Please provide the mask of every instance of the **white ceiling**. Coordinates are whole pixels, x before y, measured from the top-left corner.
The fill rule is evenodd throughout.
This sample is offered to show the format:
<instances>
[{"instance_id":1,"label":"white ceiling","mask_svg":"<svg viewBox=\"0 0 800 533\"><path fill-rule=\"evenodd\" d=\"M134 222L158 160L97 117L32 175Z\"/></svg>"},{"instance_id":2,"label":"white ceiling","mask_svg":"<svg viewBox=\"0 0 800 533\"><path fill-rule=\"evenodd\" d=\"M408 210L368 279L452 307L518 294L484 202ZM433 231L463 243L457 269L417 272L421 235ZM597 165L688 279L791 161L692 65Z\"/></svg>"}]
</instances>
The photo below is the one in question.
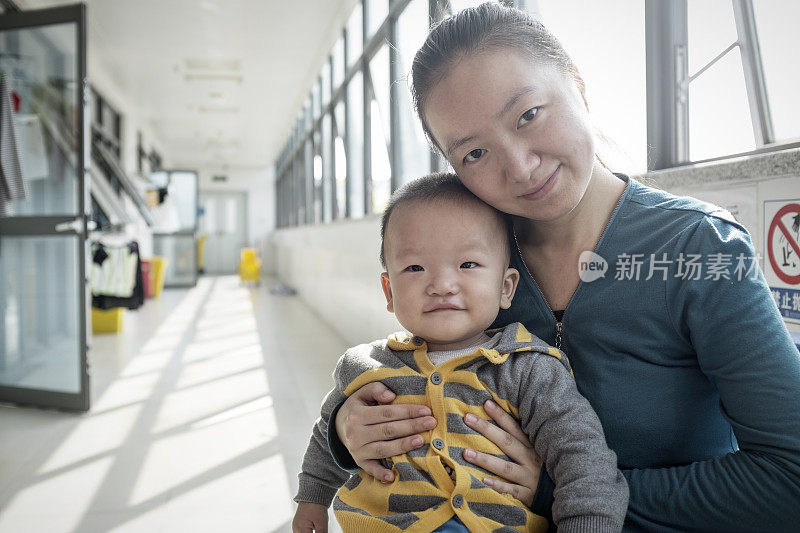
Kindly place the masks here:
<instances>
[{"instance_id":1,"label":"white ceiling","mask_svg":"<svg viewBox=\"0 0 800 533\"><path fill-rule=\"evenodd\" d=\"M357 0L87 0L89 77L105 78L123 94L108 95L110 101L125 102L164 146L155 146L174 167L265 167L273 163L326 56ZM17 0L26 9L74 3L68 0Z\"/></svg>"}]
</instances>

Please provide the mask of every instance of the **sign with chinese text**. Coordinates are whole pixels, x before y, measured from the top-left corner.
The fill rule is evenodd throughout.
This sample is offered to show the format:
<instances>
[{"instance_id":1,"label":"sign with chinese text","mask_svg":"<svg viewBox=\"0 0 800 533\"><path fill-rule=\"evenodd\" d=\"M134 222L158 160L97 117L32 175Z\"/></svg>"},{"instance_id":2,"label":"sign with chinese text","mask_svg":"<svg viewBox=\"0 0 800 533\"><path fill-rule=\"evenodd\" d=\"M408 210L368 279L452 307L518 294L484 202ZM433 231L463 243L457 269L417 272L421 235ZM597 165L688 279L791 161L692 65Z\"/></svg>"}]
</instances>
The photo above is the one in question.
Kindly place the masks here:
<instances>
[{"instance_id":1,"label":"sign with chinese text","mask_svg":"<svg viewBox=\"0 0 800 533\"><path fill-rule=\"evenodd\" d=\"M789 200L772 200L764 202L764 273L776 304L781 314L787 322L800 324L800 198Z\"/></svg>"}]
</instances>

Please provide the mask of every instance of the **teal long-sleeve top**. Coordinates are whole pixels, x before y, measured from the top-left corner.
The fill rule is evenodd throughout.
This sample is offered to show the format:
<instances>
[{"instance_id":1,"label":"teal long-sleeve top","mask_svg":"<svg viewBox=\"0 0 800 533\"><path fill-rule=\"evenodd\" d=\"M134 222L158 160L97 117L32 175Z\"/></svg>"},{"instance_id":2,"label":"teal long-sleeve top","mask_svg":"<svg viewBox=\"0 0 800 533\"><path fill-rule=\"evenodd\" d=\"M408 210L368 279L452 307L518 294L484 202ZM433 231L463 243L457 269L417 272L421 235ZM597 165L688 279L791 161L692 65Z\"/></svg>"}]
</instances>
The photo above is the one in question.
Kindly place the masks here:
<instances>
[{"instance_id":1,"label":"teal long-sleeve top","mask_svg":"<svg viewBox=\"0 0 800 533\"><path fill-rule=\"evenodd\" d=\"M800 526L800 356L788 333L757 263L749 235L726 211L691 198L676 197L631 180L594 252L608 263L605 275L591 282L586 275L567 305L562 320L562 348L572 363L578 388L595 409L603 425L609 447L617 453L620 467L630 486L630 502L624 531L797 531ZM556 320L531 277L517 248L511 263L522 275L511 309L500 311L495 326L518 321L549 344L556 341ZM549 505L551 481L543 479L534 505ZM594 272L602 271L602 261L595 258Z\"/></svg>"},{"instance_id":2,"label":"teal long-sleeve top","mask_svg":"<svg viewBox=\"0 0 800 533\"><path fill-rule=\"evenodd\" d=\"M800 527L800 355L792 342L759 268L751 269L755 252L746 230L721 209L691 198L677 197L630 180L594 252L608 265L604 277L580 284L564 311L561 347L572 363L578 389L590 402L600 418L610 448L615 451L630 488L630 501L624 531L798 531ZM515 248L511 263L522 275L510 310L501 310L493 328L518 321L547 343L556 344L556 321ZM553 485L543 470L532 511L543 515L551 505ZM334 431L329 434L330 449L341 466L354 465Z\"/></svg>"}]
</instances>

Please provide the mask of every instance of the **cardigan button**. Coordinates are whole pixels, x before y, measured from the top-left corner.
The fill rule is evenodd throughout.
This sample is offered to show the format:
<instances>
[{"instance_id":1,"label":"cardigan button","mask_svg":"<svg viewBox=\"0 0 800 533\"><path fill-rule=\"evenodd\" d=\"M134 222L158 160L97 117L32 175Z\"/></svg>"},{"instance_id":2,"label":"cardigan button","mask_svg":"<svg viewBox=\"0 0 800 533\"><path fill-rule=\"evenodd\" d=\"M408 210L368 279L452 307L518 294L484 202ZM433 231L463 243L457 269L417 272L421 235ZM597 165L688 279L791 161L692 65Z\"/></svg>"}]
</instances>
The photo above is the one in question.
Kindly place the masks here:
<instances>
[{"instance_id":1,"label":"cardigan button","mask_svg":"<svg viewBox=\"0 0 800 533\"><path fill-rule=\"evenodd\" d=\"M415 336L412 339L412 343L417 346L421 346L422 345L424 341L421 337Z\"/></svg>"},{"instance_id":2,"label":"cardigan button","mask_svg":"<svg viewBox=\"0 0 800 533\"><path fill-rule=\"evenodd\" d=\"M437 438L432 441L433 446L438 450L442 450L444 446L444 442L441 438Z\"/></svg>"},{"instance_id":3,"label":"cardigan button","mask_svg":"<svg viewBox=\"0 0 800 533\"><path fill-rule=\"evenodd\" d=\"M462 506L463 502L463 497L459 494L458 494L454 496L452 500L453 506L457 507L457 508Z\"/></svg>"},{"instance_id":4,"label":"cardigan button","mask_svg":"<svg viewBox=\"0 0 800 533\"><path fill-rule=\"evenodd\" d=\"M431 382L435 385L437 385L441 384L442 380L442 375L437 372L438 373L433 373L430 377Z\"/></svg>"}]
</instances>

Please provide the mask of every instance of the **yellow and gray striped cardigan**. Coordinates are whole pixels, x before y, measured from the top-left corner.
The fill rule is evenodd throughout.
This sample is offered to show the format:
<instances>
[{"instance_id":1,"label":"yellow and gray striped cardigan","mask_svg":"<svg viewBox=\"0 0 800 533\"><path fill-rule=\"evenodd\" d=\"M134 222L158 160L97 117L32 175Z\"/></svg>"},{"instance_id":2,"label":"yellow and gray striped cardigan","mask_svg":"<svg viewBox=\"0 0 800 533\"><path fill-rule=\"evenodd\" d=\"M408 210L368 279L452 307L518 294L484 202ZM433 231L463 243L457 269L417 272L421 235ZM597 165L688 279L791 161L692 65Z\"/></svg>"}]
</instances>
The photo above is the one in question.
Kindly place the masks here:
<instances>
[{"instance_id":1,"label":"yellow and gray striped cardigan","mask_svg":"<svg viewBox=\"0 0 800 533\"><path fill-rule=\"evenodd\" d=\"M490 398L520 421L556 485L553 517L560 531L620 531L629 497L624 479L616 467L616 455L607 448L599 420L587 402L577 391L566 356L529 333L519 322L505 327L494 349L479 348L435 366L429 361L425 340L400 333L383 340L352 348L341 358L334 373L336 388L327 395L303 462L297 500L329 505L339 486L333 506L336 517L345 532L432 531L455 515L472 531L547 531L547 520L531 512L521 501L488 487L482 480L491 474L462 459L463 449L469 448L507 458L497 446L462 422L467 412L488 420L482 404ZM420 448L388 460L396 481L384 484L362 471L350 476L334 464L327 445L327 421L334 407L361 386L379 380L398 395L394 403L428 404L439 423L433 430L423 433L425 444Z\"/></svg>"}]
</instances>

